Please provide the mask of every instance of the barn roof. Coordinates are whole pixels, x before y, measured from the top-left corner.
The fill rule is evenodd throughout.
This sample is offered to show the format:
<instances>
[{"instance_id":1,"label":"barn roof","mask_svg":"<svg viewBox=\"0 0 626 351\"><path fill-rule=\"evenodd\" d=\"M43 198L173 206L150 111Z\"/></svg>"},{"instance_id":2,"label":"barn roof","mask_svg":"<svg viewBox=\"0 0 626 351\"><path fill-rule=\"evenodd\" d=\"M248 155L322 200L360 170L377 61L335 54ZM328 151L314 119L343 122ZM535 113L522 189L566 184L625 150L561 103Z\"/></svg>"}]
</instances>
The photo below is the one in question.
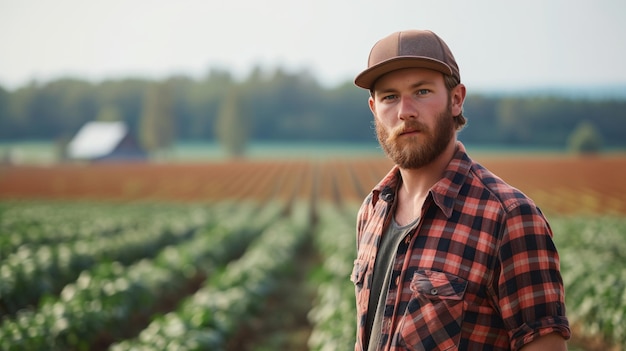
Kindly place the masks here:
<instances>
[{"instance_id":1,"label":"barn roof","mask_svg":"<svg viewBox=\"0 0 626 351\"><path fill-rule=\"evenodd\" d=\"M128 129L125 123L120 121L110 122L95 121L86 123L78 132L68 145L68 157L78 159L91 159L101 157L111 153L127 134Z\"/></svg>"}]
</instances>

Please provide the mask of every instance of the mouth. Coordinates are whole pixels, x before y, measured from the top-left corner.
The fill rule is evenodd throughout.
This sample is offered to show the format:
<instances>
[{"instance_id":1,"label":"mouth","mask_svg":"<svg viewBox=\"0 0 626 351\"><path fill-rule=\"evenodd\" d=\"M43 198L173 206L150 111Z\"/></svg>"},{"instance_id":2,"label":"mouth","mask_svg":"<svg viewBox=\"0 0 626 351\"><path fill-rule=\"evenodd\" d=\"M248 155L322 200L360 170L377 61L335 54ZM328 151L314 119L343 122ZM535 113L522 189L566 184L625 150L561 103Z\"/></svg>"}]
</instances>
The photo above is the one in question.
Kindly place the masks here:
<instances>
[{"instance_id":1,"label":"mouth","mask_svg":"<svg viewBox=\"0 0 626 351\"><path fill-rule=\"evenodd\" d=\"M408 129L401 131L398 135L398 136L413 135L420 133L420 130L418 129Z\"/></svg>"}]
</instances>

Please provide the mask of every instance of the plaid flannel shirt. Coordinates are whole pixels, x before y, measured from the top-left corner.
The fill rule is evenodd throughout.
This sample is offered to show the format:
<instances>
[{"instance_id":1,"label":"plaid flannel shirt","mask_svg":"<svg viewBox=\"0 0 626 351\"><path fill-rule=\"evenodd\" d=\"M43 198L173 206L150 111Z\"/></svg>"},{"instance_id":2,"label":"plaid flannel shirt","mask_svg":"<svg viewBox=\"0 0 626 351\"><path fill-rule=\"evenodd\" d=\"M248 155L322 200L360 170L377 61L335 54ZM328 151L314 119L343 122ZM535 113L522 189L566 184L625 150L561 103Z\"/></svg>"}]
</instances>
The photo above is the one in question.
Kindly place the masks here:
<instances>
[{"instance_id":1,"label":"plaid flannel shirt","mask_svg":"<svg viewBox=\"0 0 626 351\"><path fill-rule=\"evenodd\" d=\"M461 143L457 141L457 152L445 171L443 178L432 187L423 207L420 222L415 231L409 233L399 246L393 266L391 283L387 292L386 305L379 344L376 350L516 350L540 336L555 332L568 339L571 334L565 312L563 284L559 269L559 259L548 223L531 199L470 159ZM354 350L363 351L366 338L365 329L374 263L381 238L389 222L400 171L395 166L365 200L357 214L357 254L351 278L355 285L357 304L357 340Z\"/></svg>"}]
</instances>

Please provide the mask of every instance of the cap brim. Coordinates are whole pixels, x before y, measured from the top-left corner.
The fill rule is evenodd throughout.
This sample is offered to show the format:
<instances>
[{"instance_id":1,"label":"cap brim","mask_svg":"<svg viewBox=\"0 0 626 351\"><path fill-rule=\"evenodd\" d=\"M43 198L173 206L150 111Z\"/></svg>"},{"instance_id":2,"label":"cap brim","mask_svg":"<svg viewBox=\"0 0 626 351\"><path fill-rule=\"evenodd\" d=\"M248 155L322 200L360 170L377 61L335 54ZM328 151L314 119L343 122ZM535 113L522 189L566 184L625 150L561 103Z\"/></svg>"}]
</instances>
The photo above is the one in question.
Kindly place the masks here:
<instances>
[{"instance_id":1,"label":"cap brim","mask_svg":"<svg viewBox=\"0 0 626 351\"><path fill-rule=\"evenodd\" d=\"M361 72L354 80L355 85L365 89L371 89L376 80L386 74L400 69L411 68L425 68L441 72L448 75L453 75L453 70L446 64L440 61L428 57L410 56L399 56L379 63Z\"/></svg>"}]
</instances>

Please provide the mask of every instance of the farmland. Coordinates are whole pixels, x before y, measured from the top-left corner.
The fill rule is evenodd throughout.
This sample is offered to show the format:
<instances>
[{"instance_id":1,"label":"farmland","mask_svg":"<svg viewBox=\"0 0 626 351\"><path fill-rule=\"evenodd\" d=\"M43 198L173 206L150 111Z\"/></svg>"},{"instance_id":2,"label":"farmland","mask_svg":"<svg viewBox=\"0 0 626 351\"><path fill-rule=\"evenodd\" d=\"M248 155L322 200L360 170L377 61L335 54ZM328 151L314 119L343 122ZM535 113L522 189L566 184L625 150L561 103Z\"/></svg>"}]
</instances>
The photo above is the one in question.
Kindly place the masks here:
<instances>
[{"instance_id":1,"label":"farmland","mask_svg":"<svg viewBox=\"0 0 626 351\"><path fill-rule=\"evenodd\" d=\"M361 200L392 165L384 158L258 160L170 163L22 166L0 167L0 350L161 350L165 349L252 350L351 350L354 334L353 288L348 278L354 257L354 214ZM569 314L575 333L570 350L620 350L626 346L626 256L626 157L616 156L582 158L522 155L513 157L483 156L477 160L535 199L550 220L561 255Z\"/></svg>"}]
</instances>

